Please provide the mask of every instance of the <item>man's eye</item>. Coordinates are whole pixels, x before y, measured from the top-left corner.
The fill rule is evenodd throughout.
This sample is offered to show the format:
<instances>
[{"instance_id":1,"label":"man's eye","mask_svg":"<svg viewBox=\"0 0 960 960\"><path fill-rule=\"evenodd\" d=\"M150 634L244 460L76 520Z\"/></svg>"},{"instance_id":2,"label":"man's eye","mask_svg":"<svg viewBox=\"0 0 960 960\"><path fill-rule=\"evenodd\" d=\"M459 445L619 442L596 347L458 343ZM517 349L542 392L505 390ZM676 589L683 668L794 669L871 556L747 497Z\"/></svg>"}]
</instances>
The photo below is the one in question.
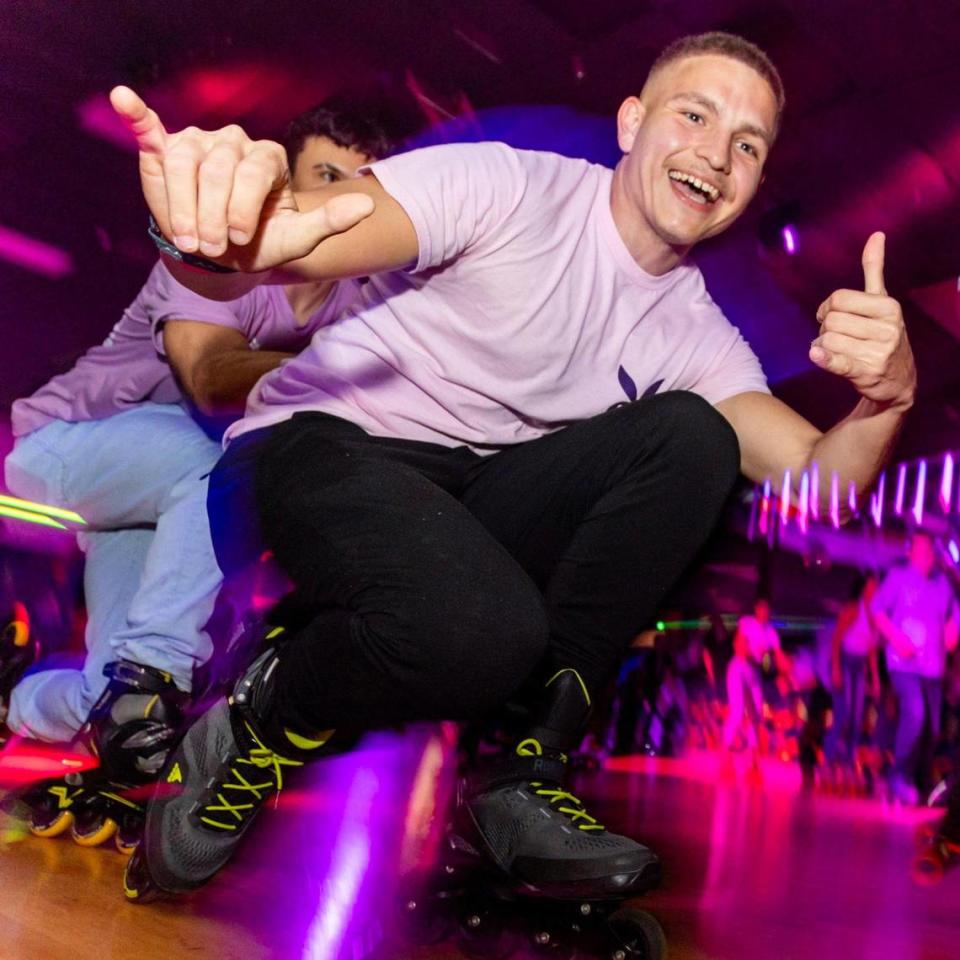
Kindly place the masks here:
<instances>
[{"instance_id":1,"label":"man's eye","mask_svg":"<svg viewBox=\"0 0 960 960\"><path fill-rule=\"evenodd\" d=\"M340 176L333 171L326 170L320 174L320 181L325 184L330 184L338 182L340 180Z\"/></svg>"},{"instance_id":2,"label":"man's eye","mask_svg":"<svg viewBox=\"0 0 960 960\"><path fill-rule=\"evenodd\" d=\"M693 111L685 111L686 118L696 123L702 123L703 119L701 115Z\"/></svg>"},{"instance_id":3,"label":"man's eye","mask_svg":"<svg viewBox=\"0 0 960 960\"><path fill-rule=\"evenodd\" d=\"M739 145L740 149L744 152L755 157L758 156L758 152L756 148L751 144L746 142L740 142Z\"/></svg>"}]
</instances>

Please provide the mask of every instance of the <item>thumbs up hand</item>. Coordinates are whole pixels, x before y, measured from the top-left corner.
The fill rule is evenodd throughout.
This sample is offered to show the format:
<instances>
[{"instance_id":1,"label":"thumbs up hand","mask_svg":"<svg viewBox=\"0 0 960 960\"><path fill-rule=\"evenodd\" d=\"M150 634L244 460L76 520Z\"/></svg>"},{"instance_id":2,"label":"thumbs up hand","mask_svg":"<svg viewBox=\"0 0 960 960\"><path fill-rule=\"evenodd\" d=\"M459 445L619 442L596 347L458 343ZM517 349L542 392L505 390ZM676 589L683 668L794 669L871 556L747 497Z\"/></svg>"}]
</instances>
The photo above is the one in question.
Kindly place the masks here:
<instances>
[{"instance_id":1,"label":"thumbs up hand","mask_svg":"<svg viewBox=\"0 0 960 960\"><path fill-rule=\"evenodd\" d=\"M887 295L883 277L885 242L884 233L874 233L868 239L863 252L864 290L837 290L820 305L816 314L821 327L819 336L812 342L809 354L811 361L823 369L848 379L861 395L886 407L908 408L912 405L916 388L916 370L899 303Z\"/></svg>"}]
</instances>

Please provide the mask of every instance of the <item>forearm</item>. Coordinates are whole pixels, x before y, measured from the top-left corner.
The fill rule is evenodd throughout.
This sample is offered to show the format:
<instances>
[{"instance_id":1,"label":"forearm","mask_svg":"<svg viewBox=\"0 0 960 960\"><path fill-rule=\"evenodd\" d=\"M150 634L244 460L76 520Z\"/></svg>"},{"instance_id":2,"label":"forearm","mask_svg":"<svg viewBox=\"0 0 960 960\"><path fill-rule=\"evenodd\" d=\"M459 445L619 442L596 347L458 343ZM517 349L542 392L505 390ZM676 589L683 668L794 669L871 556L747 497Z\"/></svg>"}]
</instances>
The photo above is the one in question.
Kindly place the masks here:
<instances>
[{"instance_id":1,"label":"forearm","mask_svg":"<svg viewBox=\"0 0 960 960\"><path fill-rule=\"evenodd\" d=\"M270 275L269 271L253 273L236 272L232 273L216 273L189 266L165 254L161 254L161 258L175 280L191 291L209 300L224 301L237 299L267 280Z\"/></svg>"},{"instance_id":2,"label":"forearm","mask_svg":"<svg viewBox=\"0 0 960 960\"><path fill-rule=\"evenodd\" d=\"M277 351L234 350L217 354L203 361L194 372L192 388L188 391L197 407L204 413L210 415L243 414L250 391L263 374L273 369L294 354Z\"/></svg>"},{"instance_id":3,"label":"forearm","mask_svg":"<svg viewBox=\"0 0 960 960\"><path fill-rule=\"evenodd\" d=\"M889 459L911 402L897 405L884 406L862 397L851 413L815 441L811 449L807 467L816 462L820 480L819 489L821 506L829 508L832 478L836 473L839 488L841 517L845 518L849 515L848 496L850 485L854 485L859 504L876 481L878 475Z\"/></svg>"}]
</instances>

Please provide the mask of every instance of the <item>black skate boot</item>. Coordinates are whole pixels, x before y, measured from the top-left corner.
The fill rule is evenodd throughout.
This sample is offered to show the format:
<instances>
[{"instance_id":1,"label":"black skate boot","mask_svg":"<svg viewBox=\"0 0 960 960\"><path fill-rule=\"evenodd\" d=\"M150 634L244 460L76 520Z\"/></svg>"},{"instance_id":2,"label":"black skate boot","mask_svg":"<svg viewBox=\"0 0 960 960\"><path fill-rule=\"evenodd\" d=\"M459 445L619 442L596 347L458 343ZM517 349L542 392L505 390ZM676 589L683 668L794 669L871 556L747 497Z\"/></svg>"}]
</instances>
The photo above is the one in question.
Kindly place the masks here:
<instances>
[{"instance_id":1,"label":"black skate boot","mask_svg":"<svg viewBox=\"0 0 960 960\"><path fill-rule=\"evenodd\" d=\"M917 833L918 850L913 865L913 875L915 880L922 885L933 885L939 882L947 870L953 868L960 860L960 778L956 778L946 789L940 801L947 807L945 814L938 824L924 824Z\"/></svg>"},{"instance_id":2,"label":"black skate boot","mask_svg":"<svg viewBox=\"0 0 960 960\"><path fill-rule=\"evenodd\" d=\"M167 764L147 808L143 839L126 867L124 892L131 901L145 902L162 893L183 893L201 887L226 865L263 804L283 787L285 775L321 754L332 730L310 739L285 729L273 742L264 731L264 718L272 704L275 673L280 657L272 647L260 655L237 682L230 697L217 702L191 726Z\"/></svg>"},{"instance_id":3,"label":"black skate boot","mask_svg":"<svg viewBox=\"0 0 960 960\"><path fill-rule=\"evenodd\" d=\"M33 835L50 838L70 830L73 840L83 846L95 846L113 839L124 854L132 851L141 830L146 798L183 726L183 712L188 695L177 689L168 673L122 659L103 668L109 682L71 746L71 752L89 752L100 762L96 767L32 785L16 796L12 812L24 816Z\"/></svg>"},{"instance_id":4,"label":"black skate boot","mask_svg":"<svg viewBox=\"0 0 960 960\"><path fill-rule=\"evenodd\" d=\"M5 723L9 706L10 694L26 670L39 660L41 649L37 638L32 634L29 615L23 604L15 602L8 614L0 623L0 748L10 738L10 732Z\"/></svg>"},{"instance_id":5,"label":"black skate boot","mask_svg":"<svg viewBox=\"0 0 960 960\"><path fill-rule=\"evenodd\" d=\"M523 895L555 899L614 900L641 893L655 886L660 880L660 862L652 851L628 837L612 834L587 813L581 802L564 788L568 751L575 746L584 728L590 708L589 694L578 672L568 668L557 673L546 685L545 697L525 738L516 745L514 755L461 783L456 828L465 825L464 835L452 838L469 846L477 843L482 851Z\"/></svg>"}]
</instances>

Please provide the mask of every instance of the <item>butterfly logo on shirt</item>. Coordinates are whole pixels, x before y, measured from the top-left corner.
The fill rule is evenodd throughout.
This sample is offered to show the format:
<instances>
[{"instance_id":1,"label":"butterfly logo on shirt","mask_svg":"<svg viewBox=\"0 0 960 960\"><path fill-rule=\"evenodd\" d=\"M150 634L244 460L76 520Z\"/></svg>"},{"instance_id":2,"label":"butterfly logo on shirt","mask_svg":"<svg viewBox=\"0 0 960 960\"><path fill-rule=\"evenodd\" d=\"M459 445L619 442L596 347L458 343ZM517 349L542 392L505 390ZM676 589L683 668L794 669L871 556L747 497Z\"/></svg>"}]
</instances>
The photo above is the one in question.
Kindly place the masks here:
<instances>
[{"instance_id":1,"label":"butterfly logo on shirt","mask_svg":"<svg viewBox=\"0 0 960 960\"><path fill-rule=\"evenodd\" d=\"M638 399L638 389L635 382L622 365L618 368L618 381L628 399L624 401L620 401L610 406L607 410L613 410L633 402ZM665 380L661 379L650 384L639 397L640 400L655 395Z\"/></svg>"}]
</instances>

